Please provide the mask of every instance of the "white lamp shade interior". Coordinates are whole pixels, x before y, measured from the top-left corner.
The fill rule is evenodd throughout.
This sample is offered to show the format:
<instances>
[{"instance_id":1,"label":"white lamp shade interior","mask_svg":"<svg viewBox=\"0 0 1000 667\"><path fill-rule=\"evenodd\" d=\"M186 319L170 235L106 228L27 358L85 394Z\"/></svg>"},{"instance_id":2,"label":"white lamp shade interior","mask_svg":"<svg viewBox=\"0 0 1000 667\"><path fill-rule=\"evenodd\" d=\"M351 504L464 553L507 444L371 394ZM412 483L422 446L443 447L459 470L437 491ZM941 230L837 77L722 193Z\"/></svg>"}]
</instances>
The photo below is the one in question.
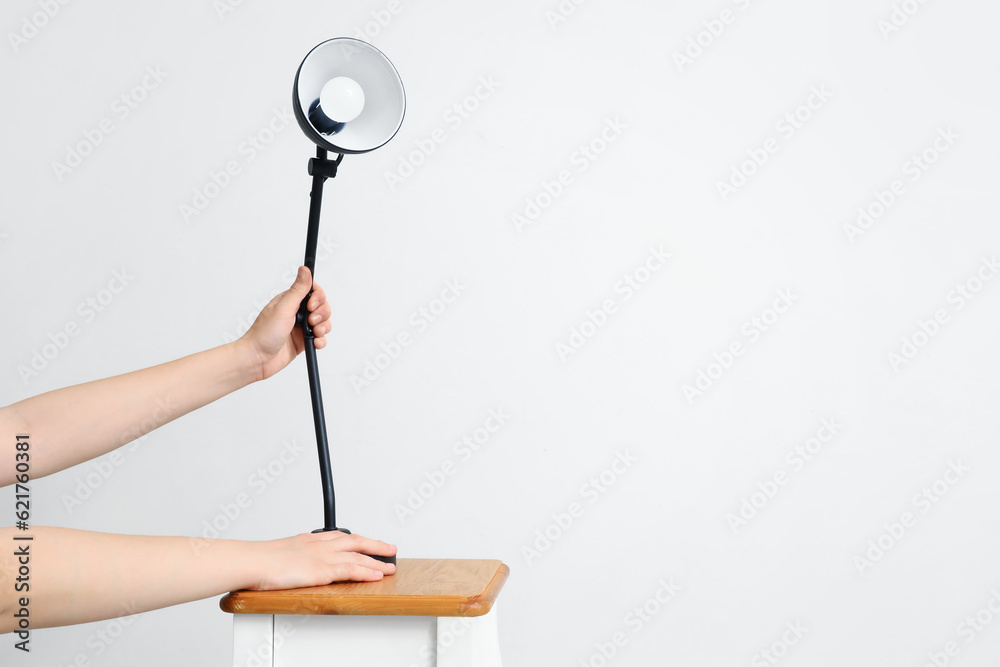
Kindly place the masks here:
<instances>
[{"instance_id":1,"label":"white lamp shade interior","mask_svg":"<svg viewBox=\"0 0 1000 667\"><path fill-rule=\"evenodd\" d=\"M296 111L303 128L318 145L338 152L355 153L370 151L388 142L395 134L401 125L405 109L405 95L400 77L391 63L378 49L363 41L350 38L337 38L319 44L303 60L296 78L295 100L299 107ZM308 121L308 111L328 83L339 77L345 77L357 83L363 93L363 108L358 116L346 124L334 134L328 136Z\"/></svg>"}]
</instances>

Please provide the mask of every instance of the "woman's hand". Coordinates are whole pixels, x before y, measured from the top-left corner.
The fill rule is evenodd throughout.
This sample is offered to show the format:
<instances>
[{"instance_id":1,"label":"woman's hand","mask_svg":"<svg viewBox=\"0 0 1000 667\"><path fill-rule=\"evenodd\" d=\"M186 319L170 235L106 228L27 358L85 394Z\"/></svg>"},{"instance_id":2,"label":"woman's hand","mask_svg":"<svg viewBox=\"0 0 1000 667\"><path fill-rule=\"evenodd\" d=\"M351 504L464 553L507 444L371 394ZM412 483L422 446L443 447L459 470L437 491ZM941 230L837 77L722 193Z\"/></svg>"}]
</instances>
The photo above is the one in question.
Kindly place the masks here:
<instances>
[{"instance_id":1,"label":"woman's hand","mask_svg":"<svg viewBox=\"0 0 1000 667\"><path fill-rule=\"evenodd\" d=\"M250 348L260 366L260 379L269 378L289 364L305 348L301 329L295 326L296 316L300 304L312 288L313 292L307 305L310 314L308 320L313 329L316 349L322 349L326 344L325 336L332 328L330 321L331 307L322 288L313 284L308 268L303 266L298 269L297 277L291 288L276 296L266 305L250 328L240 340Z\"/></svg>"},{"instance_id":2,"label":"woman's hand","mask_svg":"<svg viewBox=\"0 0 1000 667\"><path fill-rule=\"evenodd\" d=\"M395 565L381 562L364 554L391 556L396 554L396 546L358 535L332 531L321 533L309 533L262 543L259 583L251 586L249 590L278 590L325 585L340 581L376 581L395 573Z\"/></svg>"}]
</instances>

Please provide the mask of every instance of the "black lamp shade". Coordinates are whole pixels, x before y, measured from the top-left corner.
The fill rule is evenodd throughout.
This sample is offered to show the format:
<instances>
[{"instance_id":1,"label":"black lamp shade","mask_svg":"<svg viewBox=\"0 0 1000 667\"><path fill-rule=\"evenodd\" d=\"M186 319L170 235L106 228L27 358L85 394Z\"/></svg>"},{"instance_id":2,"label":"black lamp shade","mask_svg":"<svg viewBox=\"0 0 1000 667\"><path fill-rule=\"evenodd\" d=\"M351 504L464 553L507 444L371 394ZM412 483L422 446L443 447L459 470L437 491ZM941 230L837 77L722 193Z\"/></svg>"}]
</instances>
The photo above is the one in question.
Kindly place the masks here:
<instances>
[{"instance_id":1,"label":"black lamp shade","mask_svg":"<svg viewBox=\"0 0 1000 667\"><path fill-rule=\"evenodd\" d=\"M387 143L397 132L402 122L405 110L405 95L401 80L394 66L382 52L366 42L351 38L336 38L321 43L312 49L303 60L296 74L293 90L293 109L297 122L308 138L321 148L341 154L355 154L371 151ZM357 117L346 123L326 116L319 104L320 94L326 84L337 77L346 77L357 83L363 92L364 107Z\"/></svg>"}]
</instances>

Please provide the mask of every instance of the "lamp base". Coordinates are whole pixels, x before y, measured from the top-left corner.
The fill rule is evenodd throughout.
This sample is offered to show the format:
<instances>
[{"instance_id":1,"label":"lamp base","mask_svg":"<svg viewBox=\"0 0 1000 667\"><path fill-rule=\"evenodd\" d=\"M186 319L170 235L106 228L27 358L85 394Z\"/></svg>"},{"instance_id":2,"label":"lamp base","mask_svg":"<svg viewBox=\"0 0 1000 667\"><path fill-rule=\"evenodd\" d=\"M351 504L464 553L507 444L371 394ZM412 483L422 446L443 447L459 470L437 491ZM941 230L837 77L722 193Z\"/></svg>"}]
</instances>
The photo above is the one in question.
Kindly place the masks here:
<instances>
[{"instance_id":1,"label":"lamp base","mask_svg":"<svg viewBox=\"0 0 1000 667\"><path fill-rule=\"evenodd\" d=\"M383 556L368 554L364 554L370 557L381 562L395 564L397 563L395 555L391 556ZM341 527L336 527L332 528L322 528L312 531L312 533L317 533L337 531L347 534L351 534L351 530Z\"/></svg>"}]
</instances>

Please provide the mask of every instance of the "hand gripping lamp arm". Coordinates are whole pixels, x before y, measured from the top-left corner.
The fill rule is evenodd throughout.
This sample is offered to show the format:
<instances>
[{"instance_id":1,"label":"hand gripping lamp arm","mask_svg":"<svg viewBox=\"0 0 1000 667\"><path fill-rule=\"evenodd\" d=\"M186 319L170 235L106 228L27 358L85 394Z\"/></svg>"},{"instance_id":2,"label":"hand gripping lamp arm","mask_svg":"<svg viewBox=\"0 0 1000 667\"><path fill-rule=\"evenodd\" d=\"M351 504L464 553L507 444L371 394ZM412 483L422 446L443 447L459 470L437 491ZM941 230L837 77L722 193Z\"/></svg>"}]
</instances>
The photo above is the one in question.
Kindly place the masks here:
<instances>
[{"instance_id":1,"label":"hand gripping lamp arm","mask_svg":"<svg viewBox=\"0 0 1000 667\"><path fill-rule=\"evenodd\" d=\"M338 38L321 43L306 56L297 72L293 89L293 109L300 128L317 146L316 157L310 160L308 172L313 177L304 263L314 276L323 189L326 179L335 177L344 154L368 152L383 145L393 137L400 127L405 109L405 96L399 76L389 60L373 46L356 39ZM308 295L300 306L296 324L302 329L310 388L324 500L324 527L313 532L339 531L349 533L347 529L337 527L334 489L323 405L313 331L307 320ZM339 153L335 161L327 158L328 151ZM396 557L375 557L394 563Z\"/></svg>"}]
</instances>

